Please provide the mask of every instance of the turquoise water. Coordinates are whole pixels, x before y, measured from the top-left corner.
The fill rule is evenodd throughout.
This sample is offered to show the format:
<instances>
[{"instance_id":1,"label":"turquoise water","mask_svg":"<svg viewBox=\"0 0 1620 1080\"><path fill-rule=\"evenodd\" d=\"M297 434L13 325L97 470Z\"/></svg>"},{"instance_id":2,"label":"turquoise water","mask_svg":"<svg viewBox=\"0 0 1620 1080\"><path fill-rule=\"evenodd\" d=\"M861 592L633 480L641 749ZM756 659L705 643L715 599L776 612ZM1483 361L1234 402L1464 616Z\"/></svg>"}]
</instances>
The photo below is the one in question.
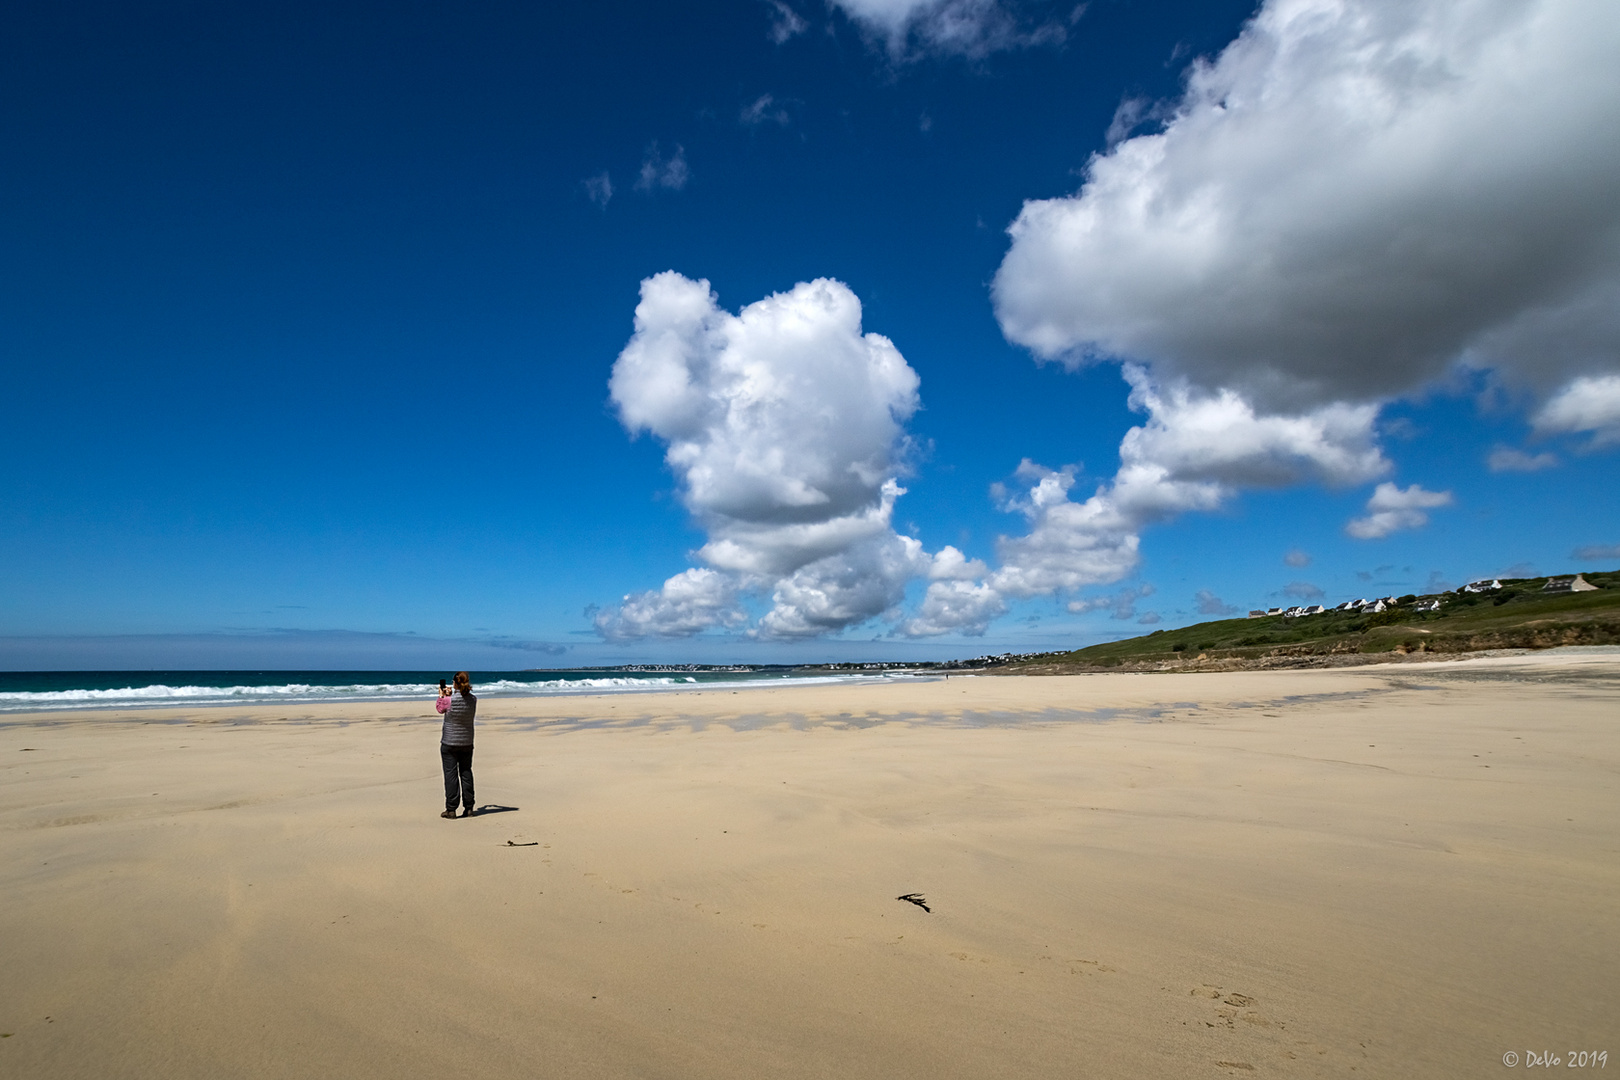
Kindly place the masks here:
<instances>
[{"instance_id":1,"label":"turquoise water","mask_svg":"<svg viewBox=\"0 0 1620 1080\"><path fill-rule=\"evenodd\" d=\"M42 710L172 705L208 705L430 699L437 695L438 680L452 677L451 671L265 671L128 671L0 672L0 713ZM618 668L468 673L479 696L516 697L574 693L629 692L787 680L791 683L842 682L904 677L904 673L876 674L826 673L775 667L732 670L647 670Z\"/></svg>"}]
</instances>

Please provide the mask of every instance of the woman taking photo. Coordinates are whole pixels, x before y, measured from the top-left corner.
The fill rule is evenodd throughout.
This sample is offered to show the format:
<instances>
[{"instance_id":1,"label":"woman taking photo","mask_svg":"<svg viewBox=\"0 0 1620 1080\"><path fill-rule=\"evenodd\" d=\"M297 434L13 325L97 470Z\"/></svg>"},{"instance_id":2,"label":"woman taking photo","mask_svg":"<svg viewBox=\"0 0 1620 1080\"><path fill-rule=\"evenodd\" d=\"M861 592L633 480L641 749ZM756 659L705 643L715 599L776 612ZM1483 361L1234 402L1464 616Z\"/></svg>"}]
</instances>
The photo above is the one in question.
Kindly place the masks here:
<instances>
[{"instance_id":1,"label":"woman taking photo","mask_svg":"<svg viewBox=\"0 0 1620 1080\"><path fill-rule=\"evenodd\" d=\"M472 692L468 674L464 671L455 674L448 707L444 711L441 745L441 757L444 775L446 808L441 816L450 819L457 818L456 809L458 801L463 808L462 817L473 817L475 804L472 764L474 736L474 722L477 700Z\"/></svg>"}]
</instances>

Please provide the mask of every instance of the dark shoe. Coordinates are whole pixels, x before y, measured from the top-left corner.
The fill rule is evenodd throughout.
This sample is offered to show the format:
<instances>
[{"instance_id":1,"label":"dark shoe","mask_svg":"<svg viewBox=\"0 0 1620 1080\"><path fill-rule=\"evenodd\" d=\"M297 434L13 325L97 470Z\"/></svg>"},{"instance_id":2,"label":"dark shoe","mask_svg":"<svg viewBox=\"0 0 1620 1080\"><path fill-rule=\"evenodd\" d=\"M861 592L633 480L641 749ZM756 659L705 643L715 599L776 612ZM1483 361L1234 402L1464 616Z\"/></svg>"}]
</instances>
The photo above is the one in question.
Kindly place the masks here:
<instances>
[{"instance_id":1,"label":"dark shoe","mask_svg":"<svg viewBox=\"0 0 1620 1080\"><path fill-rule=\"evenodd\" d=\"M469 807L465 808L461 816L464 818L468 818L474 815L475 811L474 808Z\"/></svg>"},{"instance_id":2,"label":"dark shoe","mask_svg":"<svg viewBox=\"0 0 1620 1080\"><path fill-rule=\"evenodd\" d=\"M453 819L457 816L454 810L446 810L441 815L442 818Z\"/></svg>"}]
</instances>

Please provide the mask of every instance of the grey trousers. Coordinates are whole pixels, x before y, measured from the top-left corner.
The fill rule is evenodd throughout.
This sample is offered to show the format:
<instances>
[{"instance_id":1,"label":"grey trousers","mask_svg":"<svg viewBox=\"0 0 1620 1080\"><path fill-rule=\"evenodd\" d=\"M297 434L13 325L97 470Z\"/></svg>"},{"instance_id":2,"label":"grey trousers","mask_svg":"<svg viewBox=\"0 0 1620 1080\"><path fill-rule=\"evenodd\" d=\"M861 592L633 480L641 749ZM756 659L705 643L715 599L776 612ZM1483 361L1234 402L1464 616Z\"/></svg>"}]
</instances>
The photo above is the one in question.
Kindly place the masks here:
<instances>
[{"instance_id":1,"label":"grey trousers","mask_svg":"<svg viewBox=\"0 0 1620 1080\"><path fill-rule=\"evenodd\" d=\"M449 746L441 743L441 758L444 776L446 809L453 812L459 803L469 813L475 806L474 783L472 770L473 746Z\"/></svg>"}]
</instances>

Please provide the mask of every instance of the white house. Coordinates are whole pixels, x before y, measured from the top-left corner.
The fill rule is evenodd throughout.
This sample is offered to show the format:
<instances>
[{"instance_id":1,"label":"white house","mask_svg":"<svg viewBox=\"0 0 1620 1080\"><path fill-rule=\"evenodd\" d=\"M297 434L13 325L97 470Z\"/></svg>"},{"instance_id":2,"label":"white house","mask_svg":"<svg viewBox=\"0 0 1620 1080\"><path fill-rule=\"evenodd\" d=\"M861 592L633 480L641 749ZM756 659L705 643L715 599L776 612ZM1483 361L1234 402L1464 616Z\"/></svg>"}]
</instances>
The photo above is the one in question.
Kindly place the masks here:
<instances>
[{"instance_id":1,"label":"white house","mask_svg":"<svg viewBox=\"0 0 1620 1080\"><path fill-rule=\"evenodd\" d=\"M1543 592L1574 592L1597 591L1599 587L1587 582L1580 573L1571 577L1558 577L1550 578L1543 587Z\"/></svg>"}]
</instances>

